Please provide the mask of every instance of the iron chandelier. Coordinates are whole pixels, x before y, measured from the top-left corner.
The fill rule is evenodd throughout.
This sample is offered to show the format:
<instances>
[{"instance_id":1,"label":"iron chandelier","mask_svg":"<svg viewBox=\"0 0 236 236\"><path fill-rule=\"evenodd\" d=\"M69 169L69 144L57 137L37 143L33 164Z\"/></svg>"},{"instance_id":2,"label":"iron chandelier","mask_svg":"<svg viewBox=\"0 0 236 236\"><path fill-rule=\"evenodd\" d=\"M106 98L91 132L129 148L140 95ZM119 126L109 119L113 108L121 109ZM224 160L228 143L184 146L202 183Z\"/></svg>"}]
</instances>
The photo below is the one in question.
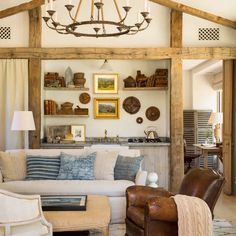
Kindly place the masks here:
<instances>
[{"instance_id":1,"label":"iron chandelier","mask_svg":"<svg viewBox=\"0 0 236 236\"><path fill-rule=\"evenodd\" d=\"M71 22L68 24L63 24L58 21L58 15L54 5L54 0L46 0L46 12L43 18L47 26L51 29L61 34L71 34L77 37L108 37L124 35L133 35L148 28L150 21L151 23L149 0L144 0L144 10L137 13L137 21L134 25L130 25L126 22L129 13L132 8L129 3L129 0L126 0L126 5L122 7L124 13L123 17L117 0L113 0L114 6L118 19L117 21L110 20L106 19L104 8L105 2L108 2L110 0L86 0L84 1L86 4L90 3L90 18L86 20L79 20L81 11L81 7L83 0L79 0L76 10L75 14L73 14L75 6L72 4L72 0L68 0L68 2L65 6L68 12L69 17Z\"/></svg>"}]
</instances>

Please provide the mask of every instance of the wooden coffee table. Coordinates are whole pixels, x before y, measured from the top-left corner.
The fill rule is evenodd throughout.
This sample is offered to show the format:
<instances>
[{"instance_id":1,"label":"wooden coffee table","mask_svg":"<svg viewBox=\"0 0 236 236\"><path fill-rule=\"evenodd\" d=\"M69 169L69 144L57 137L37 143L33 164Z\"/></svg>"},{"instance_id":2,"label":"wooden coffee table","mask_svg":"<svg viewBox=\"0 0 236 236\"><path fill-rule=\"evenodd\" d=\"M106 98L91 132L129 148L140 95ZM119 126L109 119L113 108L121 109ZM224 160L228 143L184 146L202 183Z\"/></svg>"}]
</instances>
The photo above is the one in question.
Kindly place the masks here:
<instances>
[{"instance_id":1,"label":"wooden coffee table","mask_svg":"<svg viewBox=\"0 0 236 236\"><path fill-rule=\"evenodd\" d=\"M48 222L52 224L54 232L79 231L87 231L85 230L94 231L101 231L103 236L109 236L109 225L110 221L111 213L108 197L104 196L94 195L88 195L87 202L87 207L86 211L44 211L44 215Z\"/></svg>"}]
</instances>

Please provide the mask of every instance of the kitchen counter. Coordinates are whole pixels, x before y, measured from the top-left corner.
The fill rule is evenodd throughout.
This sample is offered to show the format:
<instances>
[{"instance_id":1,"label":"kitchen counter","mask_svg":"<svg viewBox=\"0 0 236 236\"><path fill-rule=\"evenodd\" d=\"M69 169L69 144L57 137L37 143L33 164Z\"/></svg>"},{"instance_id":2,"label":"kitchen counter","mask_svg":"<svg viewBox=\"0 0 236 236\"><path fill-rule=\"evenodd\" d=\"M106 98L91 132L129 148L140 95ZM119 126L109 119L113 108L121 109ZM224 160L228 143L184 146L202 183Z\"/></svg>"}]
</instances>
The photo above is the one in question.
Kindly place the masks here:
<instances>
[{"instance_id":1,"label":"kitchen counter","mask_svg":"<svg viewBox=\"0 0 236 236\"><path fill-rule=\"evenodd\" d=\"M143 138L120 138L121 141L119 143L111 142L99 142L91 140L85 142L67 143L46 143L42 142L41 144L41 148L46 148L44 149L51 148L58 148L62 149L77 148L82 149L82 148L94 145L116 145L134 147L152 147L169 146L170 144L169 138L161 137L160 140L162 142L145 142L145 139ZM130 139L132 139L132 142L130 142ZM140 142L137 141L139 140Z\"/></svg>"},{"instance_id":2,"label":"kitchen counter","mask_svg":"<svg viewBox=\"0 0 236 236\"><path fill-rule=\"evenodd\" d=\"M153 147L168 146L171 144L169 143L163 143L165 142L157 143L130 143L126 142L118 143L93 143L83 142L79 142L77 143L70 143L64 144L58 143L54 144L50 143L41 143L41 148L61 148L59 149L80 148L89 147L89 146L98 144L99 145L116 145L134 147Z\"/></svg>"}]
</instances>

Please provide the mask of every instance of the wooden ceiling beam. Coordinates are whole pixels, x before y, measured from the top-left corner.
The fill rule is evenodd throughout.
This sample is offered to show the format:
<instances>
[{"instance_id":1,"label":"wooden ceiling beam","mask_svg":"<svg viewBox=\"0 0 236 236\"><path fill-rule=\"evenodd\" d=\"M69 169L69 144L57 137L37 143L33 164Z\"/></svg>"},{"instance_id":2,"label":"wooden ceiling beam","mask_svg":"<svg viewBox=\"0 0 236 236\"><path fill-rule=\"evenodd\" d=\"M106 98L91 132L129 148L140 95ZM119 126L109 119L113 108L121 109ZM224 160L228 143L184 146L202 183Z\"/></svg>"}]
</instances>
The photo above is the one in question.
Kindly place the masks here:
<instances>
[{"instance_id":1,"label":"wooden ceiling beam","mask_svg":"<svg viewBox=\"0 0 236 236\"><path fill-rule=\"evenodd\" d=\"M7 58L38 58L47 60L60 59L109 59L130 60L134 59L147 60L170 59L170 58L193 59L236 59L236 47L229 48L219 47L214 47L210 48L206 47L201 47L167 48L96 48L91 47L87 48L0 48L0 59Z\"/></svg>"},{"instance_id":2,"label":"wooden ceiling beam","mask_svg":"<svg viewBox=\"0 0 236 236\"><path fill-rule=\"evenodd\" d=\"M39 7L45 3L45 0L32 0L32 1L21 4L10 8L5 9L0 11L0 19L11 16L12 15L25 11L34 9L35 8Z\"/></svg>"},{"instance_id":3,"label":"wooden ceiling beam","mask_svg":"<svg viewBox=\"0 0 236 236\"><path fill-rule=\"evenodd\" d=\"M236 22L207 12L191 7L186 5L169 0L149 0L153 2L169 8L175 10L183 12L200 18L225 26L235 29L236 29Z\"/></svg>"}]
</instances>

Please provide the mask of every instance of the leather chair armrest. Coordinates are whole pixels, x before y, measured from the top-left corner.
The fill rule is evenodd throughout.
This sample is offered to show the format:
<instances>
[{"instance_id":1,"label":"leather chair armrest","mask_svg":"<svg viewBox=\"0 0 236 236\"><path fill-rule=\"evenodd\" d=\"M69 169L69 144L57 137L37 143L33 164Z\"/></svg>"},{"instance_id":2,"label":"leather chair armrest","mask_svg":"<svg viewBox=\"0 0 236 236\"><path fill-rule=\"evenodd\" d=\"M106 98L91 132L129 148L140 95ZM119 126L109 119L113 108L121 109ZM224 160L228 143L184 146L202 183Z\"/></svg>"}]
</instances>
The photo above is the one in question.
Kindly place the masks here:
<instances>
[{"instance_id":1,"label":"leather chair armrest","mask_svg":"<svg viewBox=\"0 0 236 236\"><path fill-rule=\"evenodd\" d=\"M178 220L178 218L177 207L173 198L167 197L156 197L148 200L145 207L145 221L151 221L156 220L172 222L177 222Z\"/></svg>"},{"instance_id":2,"label":"leather chair armrest","mask_svg":"<svg viewBox=\"0 0 236 236\"><path fill-rule=\"evenodd\" d=\"M142 186L134 185L136 186L131 186L126 189L126 195L127 209L129 206L144 207L148 199L159 196L169 197L174 195L173 194L163 188L154 188L147 186Z\"/></svg>"}]
</instances>

